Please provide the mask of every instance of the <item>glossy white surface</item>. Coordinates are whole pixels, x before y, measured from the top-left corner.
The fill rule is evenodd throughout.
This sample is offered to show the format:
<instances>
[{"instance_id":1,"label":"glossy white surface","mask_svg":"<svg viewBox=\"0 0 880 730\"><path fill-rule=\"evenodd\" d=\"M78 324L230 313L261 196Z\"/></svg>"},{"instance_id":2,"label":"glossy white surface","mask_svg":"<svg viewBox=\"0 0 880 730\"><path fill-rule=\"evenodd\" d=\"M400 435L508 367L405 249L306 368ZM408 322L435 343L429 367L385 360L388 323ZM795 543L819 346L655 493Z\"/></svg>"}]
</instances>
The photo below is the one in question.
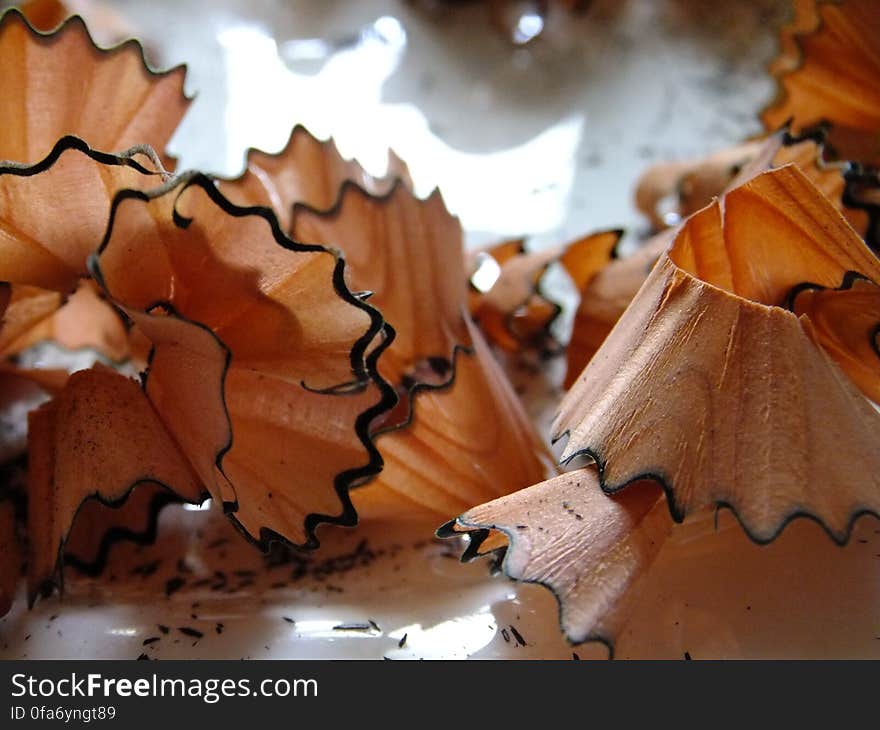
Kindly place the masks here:
<instances>
[{"instance_id":1,"label":"glossy white surface","mask_svg":"<svg viewBox=\"0 0 880 730\"><path fill-rule=\"evenodd\" d=\"M120 1L112 4L145 40L158 64L189 63L188 89L198 97L171 145L183 165L230 175L242 170L245 148L281 149L293 124L302 122L320 136L333 135L344 153L381 172L387 148L392 146L409 164L421 192L439 186L453 211L459 214L473 241L525 233L559 241L599 227L644 225L631 208L632 183L649 161L704 154L759 131L755 113L773 93L763 68L775 51L774 26L785 14L784 4L767 0L716 4L689 0L596 0L585 17L555 16L535 45L518 49L495 32L479 3L437 16L401 0L365 0L328 3L323 0L225 0L211 4L210 13L199 0Z\"/></svg>"},{"instance_id":2,"label":"glossy white surface","mask_svg":"<svg viewBox=\"0 0 880 730\"><path fill-rule=\"evenodd\" d=\"M429 540L431 525L365 525L357 530L325 530L322 552L305 565L294 563L271 566L256 552L245 548L233 527L217 511L193 512L171 507L162 514L162 542L152 547L119 546L104 577L93 581L69 575L66 595L39 601L31 613L25 610L23 596L11 613L0 621L0 657L5 658L157 658L387 658L391 659L536 658L605 658L603 645L568 646L558 632L555 600L539 586L516 585L502 577L489 577L485 561L460 566L457 543ZM880 602L880 521L862 518L848 547L838 549L813 522L795 522L769 547L754 546L726 515L717 534L708 521L678 529L651 572L636 611L616 646L616 657L681 659L687 651L694 659L720 657L880 657L880 632L876 607ZM179 577L185 583L166 597L167 582ZM146 566L156 567L149 577L131 573ZM202 638L181 633L180 628L197 630ZM526 644L518 643L513 626Z\"/></svg>"}]
</instances>

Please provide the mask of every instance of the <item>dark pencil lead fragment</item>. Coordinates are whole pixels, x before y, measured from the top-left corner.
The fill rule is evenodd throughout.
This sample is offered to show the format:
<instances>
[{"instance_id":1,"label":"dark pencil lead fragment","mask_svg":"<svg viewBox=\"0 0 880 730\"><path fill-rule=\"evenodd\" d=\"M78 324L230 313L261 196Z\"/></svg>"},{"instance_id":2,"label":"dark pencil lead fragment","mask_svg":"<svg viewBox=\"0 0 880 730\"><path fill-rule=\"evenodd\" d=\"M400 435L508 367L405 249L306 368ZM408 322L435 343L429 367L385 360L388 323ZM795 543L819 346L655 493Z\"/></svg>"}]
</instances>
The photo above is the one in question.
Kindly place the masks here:
<instances>
[{"instance_id":1,"label":"dark pencil lead fragment","mask_svg":"<svg viewBox=\"0 0 880 730\"><path fill-rule=\"evenodd\" d=\"M182 588L186 582L184 578L178 577L167 580L165 587L165 593L166 597L169 597Z\"/></svg>"},{"instance_id":2,"label":"dark pencil lead fragment","mask_svg":"<svg viewBox=\"0 0 880 730\"><path fill-rule=\"evenodd\" d=\"M346 623L344 624L340 624L333 627L333 631L366 631L368 632L374 630L374 624L368 623Z\"/></svg>"}]
</instances>

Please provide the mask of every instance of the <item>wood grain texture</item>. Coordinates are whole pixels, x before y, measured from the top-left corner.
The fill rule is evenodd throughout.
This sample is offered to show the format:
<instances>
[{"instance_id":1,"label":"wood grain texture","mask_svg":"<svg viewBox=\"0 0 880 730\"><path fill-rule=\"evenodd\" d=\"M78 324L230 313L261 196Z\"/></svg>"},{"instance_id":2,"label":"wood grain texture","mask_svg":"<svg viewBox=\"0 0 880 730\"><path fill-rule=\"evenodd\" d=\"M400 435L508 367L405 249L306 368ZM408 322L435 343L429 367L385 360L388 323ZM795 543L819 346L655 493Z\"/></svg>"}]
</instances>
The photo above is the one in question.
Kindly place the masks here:
<instances>
[{"instance_id":1,"label":"wood grain texture","mask_svg":"<svg viewBox=\"0 0 880 730\"><path fill-rule=\"evenodd\" d=\"M95 46L82 20L75 16L47 35L32 30L19 12L12 9L0 17L0 87L3 91L3 102L0 106L0 127L4 132L0 141L0 159L32 164L47 155L57 140L66 135L78 136L94 148L107 152L124 151L136 145L149 144L161 155L190 104L183 92L185 68L180 67L158 74L147 67L140 44L130 41L109 50L101 50Z\"/></svg>"},{"instance_id":2,"label":"wood grain texture","mask_svg":"<svg viewBox=\"0 0 880 730\"><path fill-rule=\"evenodd\" d=\"M580 300L575 315L571 337L566 350L566 371L564 387L570 388L605 340L642 285L660 255L671 244L673 229L669 229L650 239L631 255L611 261L588 278L583 276L585 283L580 290Z\"/></svg>"},{"instance_id":3,"label":"wood grain texture","mask_svg":"<svg viewBox=\"0 0 880 730\"><path fill-rule=\"evenodd\" d=\"M514 239L467 252L466 261L466 276L468 280L468 311L483 333L490 346L512 355L543 356L559 353L561 346L551 331L551 326L561 312L561 306L545 295L540 284L548 268L565 251L565 246L558 246L538 251L526 251L524 239ZM478 271L490 261L498 267L497 277L489 287L479 287Z\"/></svg>"},{"instance_id":4,"label":"wood grain texture","mask_svg":"<svg viewBox=\"0 0 880 730\"><path fill-rule=\"evenodd\" d=\"M293 235L299 240L341 248L347 262L351 288L373 292L370 299L393 328L396 336L378 360L378 372L397 389L401 407L373 428L385 465L374 481L352 492L352 501L362 519L427 517L442 521L470 506L545 478L549 458L509 383L465 310L466 296L462 234L459 221L448 213L438 192L421 201L399 183L387 195L378 197L347 183L334 210L323 213L298 206L294 212Z\"/></svg>"},{"instance_id":5,"label":"wood grain texture","mask_svg":"<svg viewBox=\"0 0 880 730\"><path fill-rule=\"evenodd\" d=\"M608 496L601 491L596 467L588 467L562 475L470 510L456 520L456 531L493 530L504 534L507 544L502 565L504 574L514 580L541 584L553 592L559 603L561 629L573 644L599 639L610 646L625 624L631 608L637 600L639 583L655 560L673 525L661 492L652 484L635 485L620 495Z\"/></svg>"},{"instance_id":6,"label":"wood grain texture","mask_svg":"<svg viewBox=\"0 0 880 730\"><path fill-rule=\"evenodd\" d=\"M91 280L82 280L75 292L64 301L58 293L25 286L13 288L13 298L3 317L0 333L0 353L7 356L20 352L40 342L52 342L68 350L89 349L114 362L120 362L128 358L130 353L127 330L119 314L99 293Z\"/></svg>"},{"instance_id":7,"label":"wood grain texture","mask_svg":"<svg viewBox=\"0 0 880 730\"><path fill-rule=\"evenodd\" d=\"M672 198L676 202L669 212L675 213L678 221L700 210L726 191L740 186L761 172L793 163L846 215L851 224L864 235L868 217L862 212L845 206L844 191L846 184L843 167L825 162L826 146L815 140L790 138L784 130L771 135L716 152L704 158L683 162L667 162L654 165L645 172L637 183L635 197L638 209L649 219L656 230L661 230L671 225L664 218L659 204Z\"/></svg>"},{"instance_id":8,"label":"wood grain texture","mask_svg":"<svg viewBox=\"0 0 880 730\"><path fill-rule=\"evenodd\" d=\"M27 170L0 164L0 279L16 285L33 286L66 294L74 292L81 278L88 276L87 260L100 244L107 227L112 199L117 192L124 189L146 190L161 185L162 179L145 155L110 157L101 162L72 138L61 142L54 155Z\"/></svg>"},{"instance_id":9,"label":"wood grain texture","mask_svg":"<svg viewBox=\"0 0 880 730\"><path fill-rule=\"evenodd\" d=\"M544 479L553 472L552 459L534 429L520 402L476 327L469 323L473 354L459 351L455 360L453 381L445 388L420 391L414 395L411 421L407 426L378 435L377 444L385 462L383 470L371 483L352 492L352 498L359 515L365 519L395 519L430 516L438 524L474 505L514 491Z\"/></svg>"},{"instance_id":10,"label":"wood grain texture","mask_svg":"<svg viewBox=\"0 0 880 730\"><path fill-rule=\"evenodd\" d=\"M718 151L706 157L687 161L663 162L655 164L646 169L637 182L634 196L636 206L650 221L654 230L662 230L671 224L663 217L666 212L675 213L680 220L709 204L713 198L725 190L738 173L762 151L763 141L755 140ZM662 210L659 204L673 198L676 204L668 211Z\"/></svg>"},{"instance_id":11,"label":"wood grain texture","mask_svg":"<svg viewBox=\"0 0 880 730\"><path fill-rule=\"evenodd\" d=\"M284 148L276 154L249 148L246 157L246 168L240 177L220 181L220 188L234 203L244 206L260 205L275 210L284 231L290 231L293 209L296 204L302 204L318 210L324 210L334 207L344 183L349 182L375 195L386 195L397 181L412 190L412 181L405 163L393 153L389 151L388 172L384 177L376 177L366 172L356 160L343 158L332 138L325 141L319 140L303 127L297 124L293 129Z\"/></svg>"},{"instance_id":12,"label":"wood grain texture","mask_svg":"<svg viewBox=\"0 0 880 730\"><path fill-rule=\"evenodd\" d=\"M798 316L806 316L812 324L818 342L844 372L869 399L880 404L880 351L876 337L880 331L880 287L871 281L857 278L840 289L824 289L807 286L792 296L791 310Z\"/></svg>"},{"instance_id":13,"label":"wood grain texture","mask_svg":"<svg viewBox=\"0 0 880 730\"><path fill-rule=\"evenodd\" d=\"M149 201L133 197L118 202L112 228L95 266L108 298L125 311L155 348L145 392L214 497L222 501L246 534L262 545L277 537L298 544L311 543L314 515L349 523L353 518L337 476L372 462L365 443L365 426L361 429L345 395L319 392L368 380L362 353L380 325L342 287L338 257L323 248L300 246L283 237L273 217L235 208L217 193L208 179L183 184ZM129 275L135 261L140 275Z\"/></svg>"},{"instance_id":14,"label":"wood grain texture","mask_svg":"<svg viewBox=\"0 0 880 730\"><path fill-rule=\"evenodd\" d=\"M845 221L794 166L763 173L690 219L679 232L671 250L663 255L631 305L561 405L553 432L570 436L562 459L584 452L596 456L604 489L611 493L640 478L653 477L664 484L676 519L713 504L731 505L754 540L770 541L794 515L805 514L817 518L837 542L846 540L852 520L862 512L880 510L879 452L880 416L821 347L813 325L779 306L795 284L807 280L834 287L850 269L877 278L879 263Z\"/></svg>"},{"instance_id":15,"label":"wood grain texture","mask_svg":"<svg viewBox=\"0 0 880 730\"><path fill-rule=\"evenodd\" d=\"M59 583L61 558L66 540L77 512L85 499L96 498L110 504L122 502L137 484L148 480L174 486L176 492L190 501L198 501L202 490L198 479L181 453L137 383L106 368L97 368L74 373L62 393L29 415L28 530L28 595L31 602Z\"/></svg>"},{"instance_id":16,"label":"wood grain texture","mask_svg":"<svg viewBox=\"0 0 880 730\"><path fill-rule=\"evenodd\" d=\"M527 253L523 239L499 243L481 250L467 253L466 274L470 283L468 295L468 310L490 345L508 353L551 352L558 350L558 346L548 328L560 312L560 307L540 292L540 281L550 264L559 257L562 249L557 247ZM473 285L473 275L485 257L493 258L500 270L493 285L483 292Z\"/></svg>"},{"instance_id":17,"label":"wood grain texture","mask_svg":"<svg viewBox=\"0 0 880 730\"><path fill-rule=\"evenodd\" d=\"M459 220L448 212L438 191L422 201L401 184L397 184L387 195L378 197L352 184L345 184L334 210L321 212L297 205L292 226L293 238L308 243L317 243L341 250L347 264L348 283L352 290L373 292L369 302L380 311L396 332L395 339L379 361L380 374L397 387L406 377L418 382L426 377L436 380L423 365L431 359L440 359L451 364L456 348L470 345L465 321L466 286L461 273L464 269L462 229ZM451 372L440 373L441 382L447 380Z\"/></svg>"},{"instance_id":18,"label":"wood grain texture","mask_svg":"<svg viewBox=\"0 0 880 730\"><path fill-rule=\"evenodd\" d=\"M765 128L773 132L791 119L795 131L824 122L831 122L831 145L841 159L858 160L867 163L877 163L880 158L880 90L875 82L880 70L880 7L872 0L848 0L844 3L817 2L818 23L806 13L802 14L803 26L798 32L785 31L784 36L793 39L784 43L783 60L779 65L777 98L760 114ZM793 62L792 41L798 46L798 62Z\"/></svg>"}]
</instances>

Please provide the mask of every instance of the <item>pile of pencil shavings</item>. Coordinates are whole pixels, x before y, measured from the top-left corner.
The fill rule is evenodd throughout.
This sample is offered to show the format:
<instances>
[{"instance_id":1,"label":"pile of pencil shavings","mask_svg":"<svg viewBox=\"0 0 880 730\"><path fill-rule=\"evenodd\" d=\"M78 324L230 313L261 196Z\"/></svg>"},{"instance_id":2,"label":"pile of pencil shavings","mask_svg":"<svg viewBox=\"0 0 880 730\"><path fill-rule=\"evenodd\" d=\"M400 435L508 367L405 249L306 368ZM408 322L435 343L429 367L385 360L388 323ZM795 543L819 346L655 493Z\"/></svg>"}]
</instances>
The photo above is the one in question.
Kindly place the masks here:
<instances>
[{"instance_id":1,"label":"pile of pencil shavings","mask_svg":"<svg viewBox=\"0 0 880 730\"><path fill-rule=\"evenodd\" d=\"M183 68L156 73L133 40L103 51L77 17L41 33L16 10L0 18L0 215L3 387L13 400L40 397L27 417L27 483L0 491L0 612L8 611L23 572L30 602L61 587L65 564L98 572L115 540L154 534L158 511L168 503L215 501L247 540L265 550L275 543L316 549L319 523L354 526L359 520L403 520L440 527L440 536L469 535L464 560L485 554L511 579L545 584L560 600L562 630L571 642L615 640L637 599L639 585L677 523L728 506L754 541L771 542L794 516L811 516L842 544L857 517L880 509L880 320L880 177L880 91L863 77L880 66L880 9L866 0L840 4L804 2L782 36L782 53L772 66L780 94L761 116L767 133L703 160L655 165L640 179L635 200L658 231L633 254L622 256L619 230L595 231L571 243L535 253L517 239L465 254L461 226L437 193L418 198L405 164L391 153L386 177L375 177L300 126L276 155L251 149L243 175L229 180L175 169L164 148L187 108ZM561 464L586 456L589 465L563 472L527 414L501 364L525 360L536 370L562 355L567 369L552 436L566 441ZM544 273L561 266L580 293L570 341L563 344L555 326L562 308L545 289ZM28 349L47 341L64 350L95 352L95 365L75 372L26 366Z\"/></svg>"}]
</instances>

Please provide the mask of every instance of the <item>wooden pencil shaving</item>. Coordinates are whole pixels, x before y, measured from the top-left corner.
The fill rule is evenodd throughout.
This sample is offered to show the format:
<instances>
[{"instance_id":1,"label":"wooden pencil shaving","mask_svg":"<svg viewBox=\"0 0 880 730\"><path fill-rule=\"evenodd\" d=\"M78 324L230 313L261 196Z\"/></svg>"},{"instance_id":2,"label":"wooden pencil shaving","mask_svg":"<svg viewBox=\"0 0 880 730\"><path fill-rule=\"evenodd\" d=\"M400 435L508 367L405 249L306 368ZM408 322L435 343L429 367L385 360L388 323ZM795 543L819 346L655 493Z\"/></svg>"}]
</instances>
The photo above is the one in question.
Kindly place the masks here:
<instances>
[{"instance_id":1,"label":"wooden pencil shaving","mask_svg":"<svg viewBox=\"0 0 880 730\"><path fill-rule=\"evenodd\" d=\"M28 446L25 483L0 485L0 616L22 591L31 605L82 572L100 579L117 542L163 539L157 516L168 503L215 504L244 537L236 549L317 549L319 525L356 526L359 520L403 523L420 536L466 537L463 559L488 558L496 573L549 588L559 602L560 629L569 641L615 643L632 615L646 578L680 524L729 508L752 541L770 543L794 517L812 517L838 545L847 542L859 516L880 514L880 100L880 8L867 0L801 1L780 35L780 51L769 70L779 93L759 117L765 132L702 158L659 162L635 183L635 205L651 225L642 242L618 228L595 230L566 244L535 248L521 238L466 252L464 227L437 190L421 198L406 163L389 151L387 172L376 176L298 124L278 153L249 148L241 175L223 179L176 168L165 147L191 103L183 92L185 68L155 72L134 40L103 50L61 3L36 1L0 17L0 407L26 415L0 446L9 459ZM550 436L563 443L558 465L498 360L554 382L557 410ZM570 312L547 283L564 271L578 296ZM35 353L48 346L77 361L47 366ZM336 629L382 633L373 621ZM565 376L547 363L565 350ZM182 626L180 633L197 641L204 633ZM514 4L492 3L496 15Z\"/></svg>"},{"instance_id":2,"label":"wooden pencil shaving","mask_svg":"<svg viewBox=\"0 0 880 730\"><path fill-rule=\"evenodd\" d=\"M42 36L12 10L0 23L0 56L14 58L32 45L58 92L39 95L25 62L2 64L13 92L3 109L9 129L0 176L4 236L2 353L11 358L46 340L68 350L90 348L115 367L94 367L71 375L9 367L7 377L34 379L55 397L30 414L28 498L27 546L29 601L63 586L64 563L96 575L116 539L155 539L158 510L168 502L215 499L245 536L264 549L276 542L316 548L315 527L322 522L354 525L358 517L348 489L382 476L357 492L365 516L435 520L544 478L551 471L549 455L467 313L461 228L437 193L424 200L414 197L405 163L390 153L388 178L375 178L340 156L332 140L322 143L298 126L277 155L250 150L244 175L220 182L193 172L172 176L162 150L188 103L182 93L183 70L162 74L148 70L135 43L107 51L97 49L78 18ZM86 85L71 86L59 61L66 52L93 69ZM106 91L104 78L130 76L145 105ZM88 113L102 95L101 125ZM142 370L139 383L114 368ZM163 103L173 90L180 103ZM373 442L382 434L382 454Z\"/></svg>"},{"instance_id":3,"label":"wooden pencil shaving","mask_svg":"<svg viewBox=\"0 0 880 730\"><path fill-rule=\"evenodd\" d=\"M560 600L563 632L575 643L589 639L612 640L624 623L634 595L631 585L647 570L663 542L662 521L631 519L606 533L614 542L595 554L579 541L603 527L608 512L623 508L613 501L630 493L644 500L642 516L661 505L667 524L721 505L733 509L749 536L762 543L774 539L793 517L808 515L820 522L835 541L846 542L855 519L865 512L880 514L880 484L877 480L880 417L867 398L876 398L880 369L877 345L880 320L876 297L880 262L830 202L793 163L752 177L670 231L648 278L561 404L553 432L568 439L562 461L587 454L596 464L463 513L448 532L474 531L476 541L487 530L501 530L508 540L502 566L508 577L547 584ZM593 504L564 526L566 508L588 500ZM665 499L639 485L647 479L663 487ZM619 551L617 542L637 541L643 549Z\"/></svg>"},{"instance_id":4,"label":"wooden pencil shaving","mask_svg":"<svg viewBox=\"0 0 880 730\"><path fill-rule=\"evenodd\" d=\"M829 128L829 145L839 159L875 164L880 160L880 93L874 80L880 65L880 17L872 0L851 0L841 3L817 1L810 3L798 3L795 22L783 32L782 61L773 66L778 87L777 97L760 115L767 131L774 131L790 121L795 133L821 123Z\"/></svg>"}]
</instances>

